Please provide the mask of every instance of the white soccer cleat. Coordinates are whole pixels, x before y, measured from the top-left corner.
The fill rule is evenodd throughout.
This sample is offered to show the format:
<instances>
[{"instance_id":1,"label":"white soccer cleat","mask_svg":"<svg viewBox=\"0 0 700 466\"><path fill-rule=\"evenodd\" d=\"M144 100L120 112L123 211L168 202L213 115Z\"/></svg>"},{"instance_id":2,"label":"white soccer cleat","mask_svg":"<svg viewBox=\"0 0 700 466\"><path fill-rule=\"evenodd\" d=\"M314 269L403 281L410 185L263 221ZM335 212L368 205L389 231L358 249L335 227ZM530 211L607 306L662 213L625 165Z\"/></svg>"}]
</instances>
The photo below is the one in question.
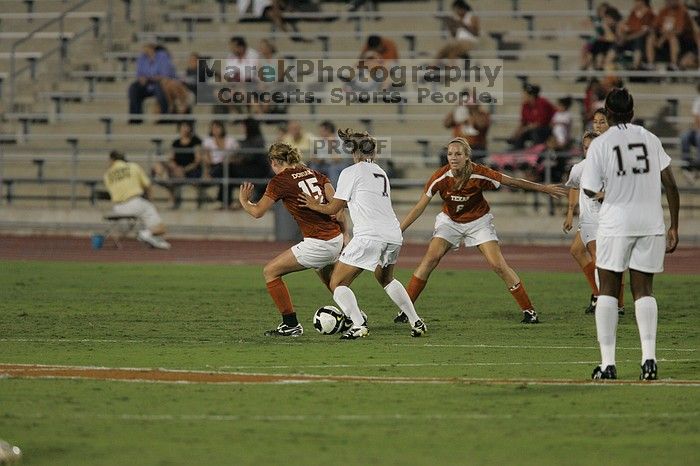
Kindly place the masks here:
<instances>
[{"instance_id":1,"label":"white soccer cleat","mask_svg":"<svg viewBox=\"0 0 700 466\"><path fill-rule=\"evenodd\" d=\"M369 333L367 326L360 326L356 327L351 327L346 333L341 336L341 339L352 340L364 337Z\"/></svg>"}]
</instances>

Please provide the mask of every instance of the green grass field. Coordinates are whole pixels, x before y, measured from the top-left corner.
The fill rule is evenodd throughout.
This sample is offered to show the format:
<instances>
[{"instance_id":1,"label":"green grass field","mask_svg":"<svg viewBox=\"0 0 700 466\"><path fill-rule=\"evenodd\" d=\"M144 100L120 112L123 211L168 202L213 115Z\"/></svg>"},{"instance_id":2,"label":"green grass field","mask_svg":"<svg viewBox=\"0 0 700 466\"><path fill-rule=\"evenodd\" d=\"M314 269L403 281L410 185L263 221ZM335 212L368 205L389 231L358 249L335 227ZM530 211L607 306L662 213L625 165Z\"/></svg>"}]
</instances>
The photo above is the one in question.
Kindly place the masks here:
<instances>
[{"instance_id":1,"label":"green grass field","mask_svg":"<svg viewBox=\"0 0 700 466\"><path fill-rule=\"evenodd\" d=\"M407 325L393 325L394 306L368 273L352 285L369 317L370 336L360 341L340 341L337 336L317 335L310 322L314 309L333 300L311 271L286 277L306 335L293 340L264 337L262 332L277 325L279 318L264 288L260 267L0 262L0 363L174 369L250 373L372 376L378 380L271 384L180 384L64 379L0 378L0 437L23 448L23 465L75 465L444 464L700 464L700 317L697 312L698 276L658 276L655 285L660 308L658 352L661 379L699 381L690 387L668 383L553 385L534 383L498 384L496 380L587 380L599 358L593 317L582 314L588 294L585 279L577 274L527 273L521 274L544 323L537 326L520 325L517 307L499 279L490 272L436 271L416 307L430 328L425 338L411 339ZM627 294L627 314L619 321L617 362L619 378L630 382L638 378L640 352L631 296ZM397 277L405 284L411 272L403 269ZM389 377L408 377L403 383L387 383ZM434 384L418 379L437 378Z\"/></svg>"}]
</instances>

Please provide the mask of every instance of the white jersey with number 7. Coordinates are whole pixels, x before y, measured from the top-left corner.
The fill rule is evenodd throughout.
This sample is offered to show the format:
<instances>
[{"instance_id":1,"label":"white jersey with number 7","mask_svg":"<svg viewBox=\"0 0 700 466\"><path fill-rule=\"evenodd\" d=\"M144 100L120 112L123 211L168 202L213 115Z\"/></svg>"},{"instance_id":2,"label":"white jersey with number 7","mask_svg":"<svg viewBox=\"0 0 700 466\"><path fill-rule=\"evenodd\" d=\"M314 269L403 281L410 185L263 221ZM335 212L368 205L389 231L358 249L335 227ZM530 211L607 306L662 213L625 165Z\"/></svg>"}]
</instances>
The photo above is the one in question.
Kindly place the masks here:
<instances>
[{"instance_id":1,"label":"white jersey with number 7","mask_svg":"<svg viewBox=\"0 0 700 466\"><path fill-rule=\"evenodd\" d=\"M599 236L640 236L661 235L665 233L665 229L661 199L661 181L660 172L669 166L671 160L664 150L658 137L641 126L630 124L621 124L611 127L603 134L592 141L587 154L586 162L581 181L581 188L592 192L606 191L599 215Z\"/></svg>"},{"instance_id":2,"label":"white jersey with number 7","mask_svg":"<svg viewBox=\"0 0 700 466\"><path fill-rule=\"evenodd\" d=\"M334 197L347 202L348 207L353 224L353 236L366 238L393 244L402 244L402 236L399 222L392 207L391 201L389 180L384 170L376 164L363 161L354 164L346 168L341 172Z\"/></svg>"}]
</instances>

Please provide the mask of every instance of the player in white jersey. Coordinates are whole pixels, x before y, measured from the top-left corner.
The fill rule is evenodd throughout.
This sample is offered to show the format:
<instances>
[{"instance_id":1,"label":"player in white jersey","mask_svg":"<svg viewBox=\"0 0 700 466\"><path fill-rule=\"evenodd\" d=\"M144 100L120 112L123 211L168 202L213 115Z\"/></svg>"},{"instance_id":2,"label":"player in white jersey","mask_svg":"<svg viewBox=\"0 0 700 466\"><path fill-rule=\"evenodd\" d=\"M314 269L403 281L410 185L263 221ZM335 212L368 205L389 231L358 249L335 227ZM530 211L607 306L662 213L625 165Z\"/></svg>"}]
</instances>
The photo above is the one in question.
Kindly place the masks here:
<instances>
[{"instance_id":1,"label":"player in white jersey","mask_svg":"<svg viewBox=\"0 0 700 466\"><path fill-rule=\"evenodd\" d=\"M633 98L626 89L613 89L606 98L606 108L611 128L591 143L581 181L581 187L588 197L600 197L604 187L604 196L599 215L599 227L597 233L597 263L600 279L600 293L596 310L596 328L603 362L593 370L592 379L617 379L615 360L616 331L618 318L616 297L624 270L630 268L630 280L642 350L641 380L657 379L657 368L655 351L658 309L652 288L654 274L663 271L664 252L671 253L676 249L678 242L679 195L670 166L670 159L656 136L642 127L630 124L633 114ZM661 196L661 186L665 187L670 213L670 226L666 238Z\"/></svg>"},{"instance_id":2,"label":"player in white jersey","mask_svg":"<svg viewBox=\"0 0 700 466\"><path fill-rule=\"evenodd\" d=\"M377 280L395 304L408 316L412 336L419 337L426 331L426 326L417 314L409 296L402 284L394 278L393 271L403 240L400 226L391 204L389 179L383 169L374 163L376 152L376 140L367 133L346 129L337 132L345 144L352 147L354 164L341 171L334 197L328 204L322 204L316 199L307 195L300 196L300 203L317 212L333 215L348 207L353 225L353 237L343 251L331 277L330 287L336 302L346 315L351 317L354 325L340 338L353 339L367 336L368 330L354 294L349 286L363 270L373 271Z\"/></svg>"}]
</instances>

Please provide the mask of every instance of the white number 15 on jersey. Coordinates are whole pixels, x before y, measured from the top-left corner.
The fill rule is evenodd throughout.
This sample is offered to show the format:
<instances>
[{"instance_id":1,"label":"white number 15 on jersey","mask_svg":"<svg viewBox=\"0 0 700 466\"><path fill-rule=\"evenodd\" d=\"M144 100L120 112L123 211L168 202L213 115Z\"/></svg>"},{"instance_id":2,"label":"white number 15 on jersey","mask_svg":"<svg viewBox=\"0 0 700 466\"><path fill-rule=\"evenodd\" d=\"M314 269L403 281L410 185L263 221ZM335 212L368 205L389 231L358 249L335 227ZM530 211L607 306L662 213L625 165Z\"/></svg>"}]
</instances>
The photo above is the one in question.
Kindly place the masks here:
<instances>
[{"instance_id":1,"label":"white number 15 on jersey","mask_svg":"<svg viewBox=\"0 0 700 466\"><path fill-rule=\"evenodd\" d=\"M299 188L306 194L309 195L322 202L324 201L324 197L323 192L318 185L318 181L316 177L309 177L311 178L302 179L298 184Z\"/></svg>"}]
</instances>

